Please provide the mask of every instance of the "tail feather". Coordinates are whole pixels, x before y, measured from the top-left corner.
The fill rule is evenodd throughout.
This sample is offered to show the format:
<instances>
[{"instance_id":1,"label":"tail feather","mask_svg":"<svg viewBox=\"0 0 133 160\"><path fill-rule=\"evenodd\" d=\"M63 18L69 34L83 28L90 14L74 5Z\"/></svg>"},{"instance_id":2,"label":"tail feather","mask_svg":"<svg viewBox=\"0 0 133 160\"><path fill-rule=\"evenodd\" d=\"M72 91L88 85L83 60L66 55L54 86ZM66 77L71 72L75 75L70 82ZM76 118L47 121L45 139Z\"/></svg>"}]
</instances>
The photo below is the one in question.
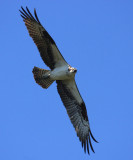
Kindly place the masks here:
<instances>
[{"instance_id":1,"label":"tail feather","mask_svg":"<svg viewBox=\"0 0 133 160\"><path fill-rule=\"evenodd\" d=\"M37 67L34 67L32 73L33 71L34 78L37 84L38 84L43 88L47 89L54 81L50 79L50 71L49 70L41 69Z\"/></svg>"}]
</instances>

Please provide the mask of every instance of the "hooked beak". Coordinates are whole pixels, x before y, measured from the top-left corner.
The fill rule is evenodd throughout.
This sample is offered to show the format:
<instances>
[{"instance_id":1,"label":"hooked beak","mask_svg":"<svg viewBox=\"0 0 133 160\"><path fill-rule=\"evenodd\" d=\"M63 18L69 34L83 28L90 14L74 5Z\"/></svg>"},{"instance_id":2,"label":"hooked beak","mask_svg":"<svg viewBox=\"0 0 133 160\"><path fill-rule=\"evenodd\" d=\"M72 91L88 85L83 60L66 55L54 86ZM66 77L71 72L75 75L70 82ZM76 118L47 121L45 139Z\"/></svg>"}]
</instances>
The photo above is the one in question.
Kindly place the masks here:
<instances>
[{"instance_id":1,"label":"hooked beak","mask_svg":"<svg viewBox=\"0 0 133 160\"><path fill-rule=\"evenodd\" d=\"M77 69L74 69L75 74L77 71Z\"/></svg>"}]
</instances>

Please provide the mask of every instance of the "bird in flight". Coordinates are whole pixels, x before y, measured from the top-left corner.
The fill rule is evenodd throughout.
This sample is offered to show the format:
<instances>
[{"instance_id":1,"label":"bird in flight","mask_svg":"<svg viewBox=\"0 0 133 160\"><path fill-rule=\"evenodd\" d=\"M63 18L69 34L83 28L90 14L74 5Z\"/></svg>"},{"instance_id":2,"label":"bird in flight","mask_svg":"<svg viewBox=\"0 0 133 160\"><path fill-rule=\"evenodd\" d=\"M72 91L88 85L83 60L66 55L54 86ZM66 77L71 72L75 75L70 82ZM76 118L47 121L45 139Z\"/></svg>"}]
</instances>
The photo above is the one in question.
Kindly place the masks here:
<instances>
[{"instance_id":1,"label":"bird in flight","mask_svg":"<svg viewBox=\"0 0 133 160\"><path fill-rule=\"evenodd\" d=\"M75 75L77 71L77 69L70 66L65 60L61 54L54 41L52 38L41 24L39 20L35 8L34 11L34 17L31 13L27 7L26 6L26 11L22 6L20 11L21 15L29 33L37 47L40 53L40 55L45 64L51 69L47 70L36 67L34 67L32 73L33 71L34 78L37 84L39 84L42 88L47 89L55 80L57 84L57 89L61 99L67 111L69 117L74 127L78 137L81 142L85 152L86 154L86 149L89 155L89 149L89 145L91 149L94 153L94 150L91 142L91 138L96 142L97 142L92 134L87 114L87 112L85 104L80 94L75 81Z\"/></svg>"}]
</instances>

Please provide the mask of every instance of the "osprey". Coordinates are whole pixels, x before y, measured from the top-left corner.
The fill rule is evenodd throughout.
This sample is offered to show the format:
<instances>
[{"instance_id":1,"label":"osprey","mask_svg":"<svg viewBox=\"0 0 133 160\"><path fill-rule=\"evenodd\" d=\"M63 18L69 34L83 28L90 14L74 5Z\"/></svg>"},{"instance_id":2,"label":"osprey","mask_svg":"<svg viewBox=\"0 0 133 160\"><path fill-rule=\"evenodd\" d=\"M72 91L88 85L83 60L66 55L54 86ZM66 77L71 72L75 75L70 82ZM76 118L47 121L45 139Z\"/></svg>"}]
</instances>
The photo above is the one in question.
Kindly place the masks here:
<instances>
[{"instance_id":1,"label":"osprey","mask_svg":"<svg viewBox=\"0 0 133 160\"><path fill-rule=\"evenodd\" d=\"M95 142L97 142L93 136L91 131L86 108L85 104L78 90L77 86L75 82L75 75L77 71L77 69L70 66L65 60L61 54L54 41L52 38L45 29L44 29L39 20L36 13L36 11L34 8L34 13L35 17L31 14L27 6L25 11L22 6L21 9L23 10L19 10L27 28L30 36L31 36L38 49L40 53L40 55L44 62L51 70L39 69L41 68L35 67L33 69L33 73L35 81L42 87L46 89L55 81L56 81L57 85L57 89L61 99L67 111L69 117L76 131L78 137L81 142L85 152L86 154L86 148L88 152L89 155L89 144L90 146L92 151L94 152L91 141L91 137Z\"/></svg>"}]
</instances>

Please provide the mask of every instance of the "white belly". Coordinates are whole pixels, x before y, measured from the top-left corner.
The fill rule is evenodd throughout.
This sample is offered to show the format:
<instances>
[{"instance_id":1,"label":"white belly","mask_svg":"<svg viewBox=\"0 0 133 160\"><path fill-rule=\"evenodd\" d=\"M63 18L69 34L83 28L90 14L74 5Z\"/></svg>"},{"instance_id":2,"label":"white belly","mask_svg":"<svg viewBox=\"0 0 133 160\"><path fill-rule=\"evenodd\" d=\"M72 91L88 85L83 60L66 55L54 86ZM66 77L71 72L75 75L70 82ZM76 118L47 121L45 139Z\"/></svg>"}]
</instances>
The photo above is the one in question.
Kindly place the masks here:
<instances>
[{"instance_id":1,"label":"white belly","mask_svg":"<svg viewBox=\"0 0 133 160\"><path fill-rule=\"evenodd\" d=\"M56 68L52 71L51 70L50 77L52 80L64 80L73 78L75 74L73 74L69 72L68 71L68 66L65 66Z\"/></svg>"}]
</instances>

